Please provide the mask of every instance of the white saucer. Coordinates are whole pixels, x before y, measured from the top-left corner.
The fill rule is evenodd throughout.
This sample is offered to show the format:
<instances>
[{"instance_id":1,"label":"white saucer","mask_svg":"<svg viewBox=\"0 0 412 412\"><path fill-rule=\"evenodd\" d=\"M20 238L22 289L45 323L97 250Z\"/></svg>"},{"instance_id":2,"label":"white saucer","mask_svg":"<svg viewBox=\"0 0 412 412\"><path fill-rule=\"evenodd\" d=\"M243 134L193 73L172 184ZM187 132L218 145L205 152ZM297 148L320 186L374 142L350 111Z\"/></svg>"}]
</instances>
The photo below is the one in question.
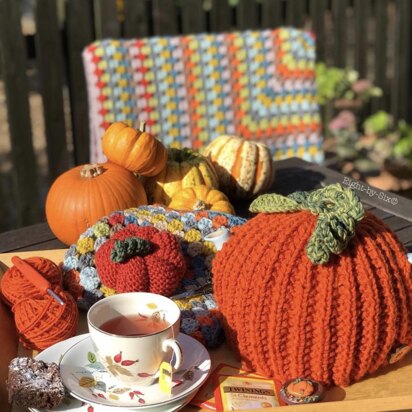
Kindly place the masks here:
<instances>
[{"instance_id":1,"label":"white saucer","mask_svg":"<svg viewBox=\"0 0 412 412\"><path fill-rule=\"evenodd\" d=\"M181 368L173 374L173 380L179 383L172 388L172 395L162 392L157 381L148 387L126 385L118 382L105 368L101 363L97 361L91 339L88 335L68 349L61 359L60 370L63 384L72 396L86 403L116 410L133 409L145 410L164 405L180 400L184 400L198 389L206 379L210 371L211 363L209 355L204 346L196 340L184 334L179 334L177 338L183 353L183 362Z\"/></svg>"},{"instance_id":2,"label":"white saucer","mask_svg":"<svg viewBox=\"0 0 412 412\"><path fill-rule=\"evenodd\" d=\"M92 405L71 397L66 397L61 405L52 410L58 412L105 412L125 412L129 411L136 412L136 409L142 409L140 408L122 408L110 407L96 404ZM58 343L46 349L36 356L36 359L45 361L59 363L64 353L77 343L88 337L88 333L83 335L77 336ZM160 405L148 406L145 408L145 412L168 412L177 411L189 403L203 382L203 380L194 390L184 397L176 400L172 398L170 402ZM32 412L49 412L43 409L42 409L28 408ZM210 367L210 360L209 362L209 369ZM192 339L186 336L185 337Z\"/></svg>"}]
</instances>

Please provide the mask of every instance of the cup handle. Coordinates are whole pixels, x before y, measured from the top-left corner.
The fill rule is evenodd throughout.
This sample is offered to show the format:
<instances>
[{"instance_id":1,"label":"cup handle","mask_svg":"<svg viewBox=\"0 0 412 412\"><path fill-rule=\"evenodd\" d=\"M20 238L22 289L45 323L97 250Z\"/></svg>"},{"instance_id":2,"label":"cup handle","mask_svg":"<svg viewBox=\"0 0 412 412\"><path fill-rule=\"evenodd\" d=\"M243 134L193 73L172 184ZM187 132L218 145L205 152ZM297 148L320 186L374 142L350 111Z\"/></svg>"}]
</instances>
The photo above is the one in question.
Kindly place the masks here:
<instances>
[{"instance_id":1,"label":"cup handle","mask_svg":"<svg viewBox=\"0 0 412 412\"><path fill-rule=\"evenodd\" d=\"M176 358L175 363L173 367L175 370L179 369L182 363L183 359L182 350L180 346L176 340L174 339L166 339L162 344L162 348L163 352L165 352L170 348L172 349L174 353Z\"/></svg>"}]
</instances>

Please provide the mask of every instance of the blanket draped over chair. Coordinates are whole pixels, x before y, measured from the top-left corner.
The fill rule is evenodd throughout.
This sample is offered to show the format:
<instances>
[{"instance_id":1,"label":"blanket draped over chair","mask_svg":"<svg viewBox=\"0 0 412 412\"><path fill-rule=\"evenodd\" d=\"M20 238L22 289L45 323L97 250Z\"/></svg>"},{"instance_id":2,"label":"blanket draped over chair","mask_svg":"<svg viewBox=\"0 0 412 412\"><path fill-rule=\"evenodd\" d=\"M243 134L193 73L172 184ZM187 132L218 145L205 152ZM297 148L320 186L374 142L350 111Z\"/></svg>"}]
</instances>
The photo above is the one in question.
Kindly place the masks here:
<instances>
[{"instance_id":1,"label":"blanket draped over chair","mask_svg":"<svg viewBox=\"0 0 412 412\"><path fill-rule=\"evenodd\" d=\"M315 72L315 42L312 33L290 28L281 28L276 30L253 31L123 40L106 39L95 42L84 49L83 55L88 89L91 142L91 161L96 162L105 160L101 147L101 138L108 125L115 121L122 121L136 128L143 120L148 130L156 135L166 146L177 142L184 146L199 149L221 134L232 134L265 142L271 149L275 160L295 156L314 161L322 160L322 140L320 136L320 120L316 95Z\"/></svg>"}]
</instances>

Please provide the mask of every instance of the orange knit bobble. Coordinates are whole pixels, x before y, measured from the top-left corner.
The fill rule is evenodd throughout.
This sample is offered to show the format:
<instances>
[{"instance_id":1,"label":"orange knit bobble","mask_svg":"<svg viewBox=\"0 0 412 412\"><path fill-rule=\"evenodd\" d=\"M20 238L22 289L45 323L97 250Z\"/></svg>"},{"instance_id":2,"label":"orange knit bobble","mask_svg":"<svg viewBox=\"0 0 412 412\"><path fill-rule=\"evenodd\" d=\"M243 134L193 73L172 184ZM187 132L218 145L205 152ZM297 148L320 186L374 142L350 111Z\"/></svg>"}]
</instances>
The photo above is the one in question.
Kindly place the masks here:
<instances>
[{"instance_id":1,"label":"orange knit bobble","mask_svg":"<svg viewBox=\"0 0 412 412\"><path fill-rule=\"evenodd\" d=\"M32 297L41 293L20 271L17 267L13 266L4 273L1 279L0 285L1 287L1 296L6 303L11 306L16 302L22 298ZM54 286L61 286L62 282L62 275L60 270L56 264L49 259L38 257L31 257L24 260L28 263L35 269Z\"/></svg>"},{"instance_id":2,"label":"orange knit bobble","mask_svg":"<svg viewBox=\"0 0 412 412\"><path fill-rule=\"evenodd\" d=\"M53 298L47 294L31 297L23 298L14 304L12 309L14 313L16 326L19 334L20 340L25 347L31 349L43 350L52 345L75 335L78 321L78 310L75 302L71 295L65 292L56 286L53 290L61 297L65 304L61 305Z\"/></svg>"}]
</instances>

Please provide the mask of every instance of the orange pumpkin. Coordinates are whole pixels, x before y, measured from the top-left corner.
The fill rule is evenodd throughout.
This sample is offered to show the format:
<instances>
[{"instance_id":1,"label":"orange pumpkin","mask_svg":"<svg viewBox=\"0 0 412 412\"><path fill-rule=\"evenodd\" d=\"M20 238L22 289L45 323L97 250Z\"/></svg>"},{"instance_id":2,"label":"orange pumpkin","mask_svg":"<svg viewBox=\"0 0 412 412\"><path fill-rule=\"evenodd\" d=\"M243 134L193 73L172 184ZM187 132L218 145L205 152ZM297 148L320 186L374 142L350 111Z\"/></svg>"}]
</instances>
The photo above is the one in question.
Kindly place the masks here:
<instances>
[{"instance_id":1,"label":"orange pumpkin","mask_svg":"<svg viewBox=\"0 0 412 412\"><path fill-rule=\"evenodd\" d=\"M121 210L131 207L136 207L143 204L147 204L147 197L141 182L129 171L112 163L90 165L83 165L72 168L58 177L52 185L47 196L45 209L47 221L52 231L60 241L68 245L74 243L83 232L100 218L115 210Z\"/></svg>"},{"instance_id":2,"label":"orange pumpkin","mask_svg":"<svg viewBox=\"0 0 412 412\"><path fill-rule=\"evenodd\" d=\"M158 174L165 167L167 160L167 151L163 144L159 141L151 134L146 132L144 123L141 123L140 128L137 130L121 122L114 122L105 132L102 139L102 149L108 160L143 176L153 176Z\"/></svg>"},{"instance_id":3,"label":"orange pumpkin","mask_svg":"<svg viewBox=\"0 0 412 412\"><path fill-rule=\"evenodd\" d=\"M196 185L198 186L189 187L175 193L169 205L170 208L178 210L207 210L218 211L233 214L235 213L234 209L225 194L218 190L209 187L205 185Z\"/></svg>"}]
</instances>

